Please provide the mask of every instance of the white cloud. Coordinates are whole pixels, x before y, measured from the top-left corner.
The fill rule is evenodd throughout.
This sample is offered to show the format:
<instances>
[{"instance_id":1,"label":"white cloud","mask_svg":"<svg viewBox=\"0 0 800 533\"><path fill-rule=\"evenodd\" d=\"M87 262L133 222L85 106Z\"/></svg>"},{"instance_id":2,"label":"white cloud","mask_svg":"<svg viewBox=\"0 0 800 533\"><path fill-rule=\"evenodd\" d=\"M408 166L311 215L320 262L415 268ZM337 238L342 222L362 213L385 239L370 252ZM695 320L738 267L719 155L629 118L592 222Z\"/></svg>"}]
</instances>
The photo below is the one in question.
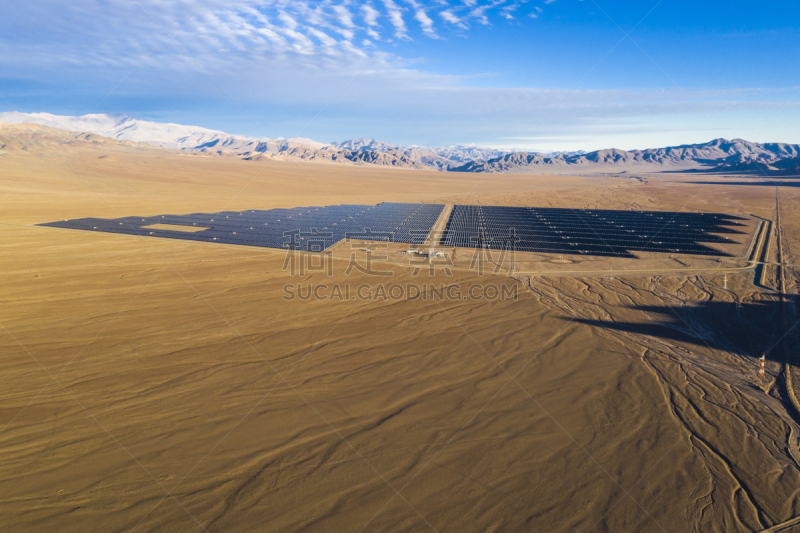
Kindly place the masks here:
<instances>
[{"instance_id":1,"label":"white cloud","mask_svg":"<svg viewBox=\"0 0 800 533\"><path fill-rule=\"evenodd\" d=\"M395 29L395 36L399 38L407 38L407 29L402 14L401 8L391 0L382 0L388 12L388 15L391 23Z\"/></svg>"},{"instance_id":2,"label":"white cloud","mask_svg":"<svg viewBox=\"0 0 800 533\"><path fill-rule=\"evenodd\" d=\"M490 24L490 22L486 12L491 9L506 3L506 0L495 0L486 4L479 5L473 9L469 12L469 17L477 19L478 22L484 25Z\"/></svg>"},{"instance_id":3,"label":"white cloud","mask_svg":"<svg viewBox=\"0 0 800 533\"><path fill-rule=\"evenodd\" d=\"M67 4L58 0L38 0L33 3L19 3L6 8L8 16L0 18L0 45L11 53L0 58L0 66L20 65L25 68L50 62L54 65L90 65L97 67L138 63L163 41L153 55L161 57L167 54L181 55L172 42L197 57L224 52L275 58L294 53L312 57L316 50L330 54L334 48L345 54L352 52L356 56L375 53L375 47L363 45L364 41L377 42L388 30L394 38L409 39L418 35L433 39L446 36L446 32L468 30L470 19L488 25L492 17L507 17L512 11L508 2L521 0L465 0L461 2L435 0L426 3L420 0L368 0L362 4L347 0L237 0L208 0L195 4L186 0L140 0L134 3L123 0L84 0ZM445 26L437 28L431 10L436 13ZM81 39L74 39L75 28L81 28ZM505 3L506 10L491 9ZM164 32L173 32L168 40Z\"/></svg>"},{"instance_id":4,"label":"white cloud","mask_svg":"<svg viewBox=\"0 0 800 533\"><path fill-rule=\"evenodd\" d=\"M439 13L440 17L446 22L453 24L461 28L466 29L467 27L461 20L460 18L455 15L449 10L445 10Z\"/></svg>"},{"instance_id":5,"label":"white cloud","mask_svg":"<svg viewBox=\"0 0 800 533\"><path fill-rule=\"evenodd\" d=\"M466 87L467 79L415 70L415 64L391 52L406 47L386 48L375 46L380 34L416 38L421 51L430 34L446 37L450 31L468 36L469 22L494 23L519 2L474 0L431 3L429 8L413 10L405 0L375 0L362 6L346 0L242 0L237 3L209 0L192 12L195 5L181 0L139 0L142 9L126 0L88 0L66 3L60 0L40 0L30 3L14 3L0 23L0 79L25 79L24 90L6 83L3 97L32 102L38 92L54 91L40 102L60 100L65 89L78 100L100 100L124 78L114 95L118 103L98 111L136 112L124 107L135 101L163 102L164 107L200 110L230 102L220 88L274 129L268 136L294 136L323 109L327 110L305 134L326 141L348 135L388 138L393 130L407 132L395 142L443 143L484 141L488 134L524 137L533 129L532 135L578 135L602 124L614 125L656 116L650 123L695 116L699 107L710 117L742 117L743 124L789 100L793 94L686 91L581 91ZM799 116L793 106L784 114L795 129ZM260 131L226 128L237 134L263 135ZM200 124L221 129L221 125L208 122ZM775 133L775 140L793 140ZM75 38L75 28L81 28L80 40ZM542 8L529 9L536 16ZM58 111L40 108L29 111Z\"/></svg>"},{"instance_id":6,"label":"white cloud","mask_svg":"<svg viewBox=\"0 0 800 533\"><path fill-rule=\"evenodd\" d=\"M331 48L336 47L337 43L336 39L321 31L314 28L308 28L307 33L315 37L320 40L323 45Z\"/></svg>"},{"instance_id":7,"label":"white cloud","mask_svg":"<svg viewBox=\"0 0 800 533\"><path fill-rule=\"evenodd\" d=\"M367 25L366 32L368 36L375 40L380 40L380 36L378 32L375 28L379 26L378 19L380 16L380 12L367 3L366 5L361 6L362 17Z\"/></svg>"},{"instance_id":8,"label":"white cloud","mask_svg":"<svg viewBox=\"0 0 800 533\"><path fill-rule=\"evenodd\" d=\"M297 27L297 21L289 15L282 11L281 10L278 17L285 25L287 29L291 30L295 30Z\"/></svg>"},{"instance_id":9,"label":"white cloud","mask_svg":"<svg viewBox=\"0 0 800 533\"><path fill-rule=\"evenodd\" d=\"M509 20L514 20L513 13L520 7L521 3L516 3L509 5L502 8L501 13L502 16Z\"/></svg>"},{"instance_id":10,"label":"white cloud","mask_svg":"<svg viewBox=\"0 0 800 533\"><path fill-rule=\"evenodd\" d=\"M426 14L424 10L418 10L415 15L414 18L420 23L423 33L429 37L434 38L438 38L438 37L433 28L433 20Z\"/></svg>"},{"instance_id":11,"label":"white cloud","mask_svg":"<svg viewBox=\"0 0 800 533\"><path fill-rule=\"evenodd\" d=\"M346 7L341 5L336 5L331 8L336 15L338 22L342 25L346 27L351 28L356 27L352 19L352 15Z\"/></svg>"},{"instance_id":12,"label":"white cloud","mask_svg":"<svg viewBox=\"0 0 800 533\"><path fill-rule=\"evenodd\" d=\"M368 4L361 6L361 10L363 15L364 22L370 27L378 25L378 19L380 14L375 8Z\"/></svg>"}]
</instances>

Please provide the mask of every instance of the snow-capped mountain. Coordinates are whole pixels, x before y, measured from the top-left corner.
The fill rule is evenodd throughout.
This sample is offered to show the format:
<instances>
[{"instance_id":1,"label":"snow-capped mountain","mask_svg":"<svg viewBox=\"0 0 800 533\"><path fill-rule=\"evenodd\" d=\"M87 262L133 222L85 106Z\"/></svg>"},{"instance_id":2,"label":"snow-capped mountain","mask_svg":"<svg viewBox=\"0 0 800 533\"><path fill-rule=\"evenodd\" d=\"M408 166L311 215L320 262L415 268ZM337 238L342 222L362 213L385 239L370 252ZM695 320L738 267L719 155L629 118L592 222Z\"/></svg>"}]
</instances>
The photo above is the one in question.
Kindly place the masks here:
<instances>
[{"instance_id":1,"label":"snow-capped mountain","mask_svg":"<svg viewBox=\"0 0 800 533\"><path fill-rule=\"evenodd\" d=\"M340 142L332 142L330 146L355 151L373 151L382 152L397 151L409 155L415 152L431 154L456 162L483 161L505 155L509 152L492 148L469 145L453 145L445 147L429 147L417 145L394 145L370 139L359 138Z\"/></svg>"},{"instance_id":2,"label":"snow-capped mountain","mask_svg":"<svg viewBox=\"0 0 800 533\"><path fill-rule=\"evenodd\" d=\"M311 146L316 149L324 148L326 144L303 138L280 139L256 138L230 134L197 126L154 122L134 118L121 114L91 114L80 116L62 116L45 113L33 113L29 114L13 112L0 113L0 122L21 123L35 123L76 132L88 132L119 140L144 142L165 148L202 151L223 151L234 152L254 149L261 143L271 142L278 145L290 144Z\"/></svg>"}]
</instances>

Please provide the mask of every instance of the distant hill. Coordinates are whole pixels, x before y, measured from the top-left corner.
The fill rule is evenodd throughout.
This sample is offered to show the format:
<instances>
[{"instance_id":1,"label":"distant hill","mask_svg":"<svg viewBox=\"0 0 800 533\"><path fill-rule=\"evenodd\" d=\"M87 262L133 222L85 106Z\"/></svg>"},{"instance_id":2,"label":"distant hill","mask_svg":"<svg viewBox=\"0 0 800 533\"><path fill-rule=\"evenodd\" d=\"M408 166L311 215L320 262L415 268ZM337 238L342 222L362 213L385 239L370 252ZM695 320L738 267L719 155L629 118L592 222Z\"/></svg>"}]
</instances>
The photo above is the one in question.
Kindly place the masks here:
<instances>
[{"instance_id":1,"label":"distant hill","mask_svg":"<svg viewBox=\"0 0 800 533\"><path fill-rule=\"evenodd\" d=\"M270 158L289 160L298 160L322 162L333 162L387 166L425 170L446 170L453 166L452 162L432 154L414 152L409 154L399 152L395 150L379 151L361 150L357 151L327 147L318 150L305 145L289 146L276 151L263 151L255 150L251 152L239 154L243 159L255 161Z\"/></svg>"},{"instance_id":2,"label":"distant hill","mask_svg":"<svg viewBox=\"0 0 800 533\"><path fill-rule=\"evenodd\" d=\"M750 173L766 175L798 175L799 145L776 143L758 144L739 139L716 139L707 143L641 150L604 149L592 152L557 152L548 154L524 152L510 153L492 148L467 145L454 145L446 147L402 146L364 138L326 144L305 138L259 139L193 126L146 121L119 114L93 114L81 116L61 116L44 113L25 113L8 112L0 114L0 122L23 124L37 124L66 131L64 137L75 140L76 134L93 134L121 142L145 143L168 149L237 157L246 160L255 161L269 158L351 164L372 165L428 170L485 173L562 173L607 174L631 172L687 172ZM13 139L5 138L6 146L13 146Z\"/></svg>"},{"instance_id":3,"label":"distant hill","mask_svg":"<svg viewBox=\"0 0 800 533\"><path fill-rule=\"evenodd\" d=\"M86 132L71 132L38 124L24 124L4 123L0 122L0 154L18 152L43 155L50 152L58 145L70 147L103 146L124 146L128 147L152 149L152 145L148 143L140 143L132 141L122 141Z\"/></svg>"},{"instance_id":4,"label":"distant hill","mask_svg":"<svg viewBox=\"0 0 800 533\"><path fill-rule=\"evenodd\" d=\"M606 149L578 155L560 154L553 156L529 153L512 153L483 162L475 161L451 169L460 172L516 173L545 172L570 172L583 171L605 173L683 171L732 172L791 172L791 164L787 167L781 162L798 158L800 154L800 145L776 143L758 144L739 139L730 140L716 139L707 143L654 149L625 151L617 149Z\"/></svg>"},{"instance_id":5,"label":"distant hill","mask_svg":"<svg viewBox=\"0 0 800 533\"><path fill-rule=\"evenodd\" d=\"M757 174L774 176L785 175L800 175L800 158L792 158L788 159L783 159L768 163L761 161L746 161L724 163L705 172L716 173Z\"/></svg>"},{"instance_id":6,"label":"distant hill","mask_svg":"<svg viewBox=\"0 0 800 533\"><path fill-rule=\"evenodd\" d=\"M446 170L461 163L424 150L410 149L402 150L380 142L380 149L364 149L364 142L353 149L342 148L304 138L257 139L194 126L154 122L137 119L125 115L105 114L93 114L81 116L61 116L44 113L27 114L14 112L0 113L0 122L22 124L38 124L66 131L65 135L69 137L76 132L87 132L119 141L143 142L163 148L211 154L234 156L253 161L269 158L356 164L367 164L429 170Z\"/></svg>"}]
</instances>

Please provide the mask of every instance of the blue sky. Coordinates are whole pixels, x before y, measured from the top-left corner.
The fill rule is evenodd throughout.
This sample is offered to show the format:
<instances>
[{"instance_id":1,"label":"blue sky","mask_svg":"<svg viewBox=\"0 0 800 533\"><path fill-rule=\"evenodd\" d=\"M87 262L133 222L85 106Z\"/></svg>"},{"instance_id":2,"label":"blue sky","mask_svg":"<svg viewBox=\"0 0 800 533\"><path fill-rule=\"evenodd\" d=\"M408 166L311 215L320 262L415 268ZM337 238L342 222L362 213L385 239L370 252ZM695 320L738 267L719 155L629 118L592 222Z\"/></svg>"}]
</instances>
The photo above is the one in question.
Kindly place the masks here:
<instances>
[{"instance_id":1,"label":"blue sky","mask_svg":"<svg viewBox=\"0 0 800 533\"><path fill-rule=\"evenodd\" d=\"M85 0L78 2L35 0L6 5L0 25L0 109L77 115L93 112L121 113L150 120L191 124L256 137L308 137L324 142L365 136L399 144L445 145L469 143L521 150L635 149L705 141L718 137L800 143L800 3L795 1L749 2L737 1L613 0L372 0L368 2L284 0L238 1L206 0Z\"/></svg>"}]
</instances>

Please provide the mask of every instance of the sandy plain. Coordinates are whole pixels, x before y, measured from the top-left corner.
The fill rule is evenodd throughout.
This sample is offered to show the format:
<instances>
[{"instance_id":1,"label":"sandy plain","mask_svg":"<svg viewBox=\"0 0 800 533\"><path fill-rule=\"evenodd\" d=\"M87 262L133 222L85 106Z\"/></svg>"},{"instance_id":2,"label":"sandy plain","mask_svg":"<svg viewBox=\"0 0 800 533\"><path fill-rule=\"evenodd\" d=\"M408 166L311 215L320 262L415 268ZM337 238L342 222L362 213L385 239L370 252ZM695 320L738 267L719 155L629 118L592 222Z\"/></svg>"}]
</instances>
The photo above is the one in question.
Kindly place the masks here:
<instances>
[{"instance_id":1,"label":"sandy plain","mask_svg":"<svg viewBox=\"0 0 800 533\"><path fill-rule=\"evenodd\" d=\"M384 278L347 271L347 252L334 257L332 278L319 271L296 276L282 269L286 254L273 250L44 228L35 224L63 219L395 201L631 209L719 211L776 220L773 179L684 175L586 177L462 174L182 155L143 147L77 141L60 144L45 142L0 154L0 370L4 387L0 393L0 528L7 531L736 531L791 531L800 512L800 430L783 379L785 316L779 303L777 268L769 265L763 277L744 260L707 264L686 257L604 261L580 274L573 265L531 260L524 272L481 275L466 268L418 274L398 257L381 263ZM518 289L517 300L284 300L284 284L500 284ZM799 190L790 180L779 190L782 245L766 259L795 264L800 235ZM756 377L756 357L768 348L767 380ZM787 266L785 291L795 298L794 270ZM743 257L751 234L740 236Z\"/></svg>"}]
</instances>

